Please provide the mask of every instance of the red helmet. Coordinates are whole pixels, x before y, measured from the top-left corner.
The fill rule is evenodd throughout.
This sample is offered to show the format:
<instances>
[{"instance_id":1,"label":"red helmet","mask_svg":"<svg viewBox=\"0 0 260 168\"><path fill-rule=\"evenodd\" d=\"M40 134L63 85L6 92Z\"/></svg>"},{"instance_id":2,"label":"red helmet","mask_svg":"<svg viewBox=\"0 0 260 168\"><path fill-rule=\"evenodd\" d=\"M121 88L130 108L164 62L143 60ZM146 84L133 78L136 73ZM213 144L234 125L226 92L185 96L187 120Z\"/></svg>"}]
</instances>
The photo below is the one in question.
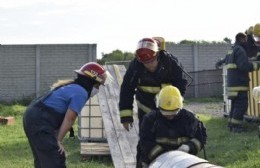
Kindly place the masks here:
<instances>
[{"instance_id":1,"label":"red helmet","mask_svg":"<svg viewBox=\"0 0 260 168\"><path fill-rule=\"evenodd\" d=\"M154 60L155 58L156 60L156 53L158 52L159 48L157 43L154 39L150 38L144 38L138 42L137 51L136 49L136 54L137 60L143 63L148 63Z\"/></svg>"},{"instance_id":2,"label":"red helmet","mask_svg":"<svg viewBox=\"0 0 260 168\"><path fill-rule=\"evenodd\" d=\"M107 77L106 71L102 66L95 62L91 62L87 63L80 68L80 69L74 71L77 73L83 75L87 77L89 77L102 84L104 84Z\"/></svg>"}]
</instances>

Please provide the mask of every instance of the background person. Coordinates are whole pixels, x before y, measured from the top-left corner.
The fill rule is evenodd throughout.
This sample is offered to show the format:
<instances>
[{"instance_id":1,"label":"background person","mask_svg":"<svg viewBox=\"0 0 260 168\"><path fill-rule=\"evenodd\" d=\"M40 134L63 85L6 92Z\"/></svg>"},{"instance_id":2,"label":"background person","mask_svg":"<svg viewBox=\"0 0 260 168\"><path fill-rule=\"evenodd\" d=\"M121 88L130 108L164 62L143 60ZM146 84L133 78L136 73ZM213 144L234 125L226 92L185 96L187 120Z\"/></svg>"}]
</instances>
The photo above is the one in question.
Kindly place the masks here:
<instances>
[{"instance_id":1,"label":"background person","mask_svg":"<svg viewBox=\"0 0 260 168\"><path fill-rule=\"evenodd\" d=\"M236 39L232 54L228 56L226 63L227 71L227 95L231 102L231 109L229 114L229 118L228 127L231 132L235 132L239 133L245 130L242 125L243 121L243 117L247 110L248 106L248 101L249 79L249 72L259 69L259 63L255 62L249 62L247 53L248 47L246 34L242 33L238 33L235 38Z\"/></svg>"},{"instance_id":2,"label":"background person","mask_svg":"<svg viewBox=\"0 0 260 168\"><path fill-rule=\"evenodd\" d=\"M75 80L65 80L54 83L50 92L35 100L29 105L24 114L23 125L24 123L24 129L34 156L34 166L37 168L61 168L66 167L65 159L65 152L62 141L66 134L71 128L86 102L89 98L97 93L99 86L104 84L109 74L105 70L102 66L94 62L89 62L81 67L79 70L75 70L77 76Z\"/></svg>"}]
</instances>

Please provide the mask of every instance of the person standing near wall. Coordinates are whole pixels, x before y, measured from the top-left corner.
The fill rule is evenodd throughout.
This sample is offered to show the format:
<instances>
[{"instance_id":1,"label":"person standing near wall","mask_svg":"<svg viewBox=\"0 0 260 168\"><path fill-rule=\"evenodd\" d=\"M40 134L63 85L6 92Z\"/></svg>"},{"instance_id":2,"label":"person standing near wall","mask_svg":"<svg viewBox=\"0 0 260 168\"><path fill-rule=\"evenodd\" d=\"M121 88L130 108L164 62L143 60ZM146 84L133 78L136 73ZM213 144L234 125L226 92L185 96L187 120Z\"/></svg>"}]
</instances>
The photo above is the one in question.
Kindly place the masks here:
<instances>
[{"instance_id":1,"label":"person standing near wall","mask_svg":"<svg viewBox=\"0 0 260 168\"><path fill-rule=\"evenodd\" d=\"M253 33L254 43L257 48L256 60L259 61L260 61L260 23L258 23L254 26L253 31Z\"/></svg>"},{"instance_id":2,"label":"person standing near wall","mask_svg":"<svg viewBox=\"0 0 260 168\"><path fill-rule=\"evenodd\" d=\"M247 38L246 34L242 33L238 33L235 38L236 39L232 54L228 56L226 63L227 71L227 95L231 102L231 109L229 114L229 118L228 127L231 132L239 133L245 131L245 130L242 124L243 122L243 117L247 110L248 106L248 101L249 79L249 72L256 70L258 70L260 65L256 62L249 62L247 53L248 47L247 42Z\"/></svg>"},{"instance_id":3,"label":"person standing near wall","mask_svg":"<svg viewBox=\"0 0 260 168\"><path fill-rule=\"evenodd\" d=\"M151 111L151 109L156 109L155 101L155 97L162 87L168 85L173 85L177 87L180 91L183 96L186 90L187 84L187 80L183 68L181 64L176 57L164 50L164 48L158 48L163 45L158 41L152 38L144 38L139 41L135 54L137 56L132 60L124 76L120 92L119 108L120 112L121 122L124 128L128 131L132 125L133 121L133 108L134 94L136 99L138 109L139 129L142 122L143 116ZM137 163L138 161L140 148L138 143L137 148Z\"/></svg>"},{"instance_id":4,"label":"person standing near wall","mask_svg":"<svg viewBox=\"0 0 260 168\"><path fill-rule=\"evenodd\" d=\"M245 33L247 37L247 44L246 49L247 55L249 58L253 58L254 56L256 59L260 59L260 57L258 58L255 57L258 57L259 49L260 47L259 38L256 37L260 37L260 24L256 24L255 26L250 26L245 32ZM220 69L224 64L226 64L227 57L232 54L232 49L230 51L229 49L225 57L218 60L215 65L216 69ZM233 48L234 46L231 47ZM257 41L258 39L258 43Z\"/></svg>"},{"instance_id":5,"label":"person standing near wall","mask_svg":"<svg viewBox=\"0 0 260 168\"><path fill-rule=\"evenodd\" d=\"M47 93L31 102L31 103L25 111L23 120L24 130L29 142L34 158L34 164L35 168L65 168L66 166L65 160L66 160L64 147L63 146L62 141L66 134L71 128L86 102L89 98L97 93L100 85L104 85L110 75L102 66L94 62L89 62L82 66L79 70L75 70L77 76L75 80L62 80L54 83L51 90Z\"/></svg>"}]
</instances>

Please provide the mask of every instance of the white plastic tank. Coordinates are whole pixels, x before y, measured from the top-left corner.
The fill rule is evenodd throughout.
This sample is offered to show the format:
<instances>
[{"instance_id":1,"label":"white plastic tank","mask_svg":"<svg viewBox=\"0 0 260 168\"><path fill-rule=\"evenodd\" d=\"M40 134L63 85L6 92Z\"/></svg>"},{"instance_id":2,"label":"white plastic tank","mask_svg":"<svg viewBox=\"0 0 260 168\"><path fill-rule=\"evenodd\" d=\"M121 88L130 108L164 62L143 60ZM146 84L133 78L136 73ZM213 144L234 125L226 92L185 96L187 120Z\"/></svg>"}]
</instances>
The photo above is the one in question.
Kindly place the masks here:
<instances>
[{"instance_id":1,"label":"white plastic tank","mask_svg":"<svg viewBox=\"0 0 260 168\"><path fill-rule=\"evenodd\" d=\"M149 166L149 168L224 168L220 166L219 166L209 163L210 162L206 160L190 154L180 151L171 151L158 156Z\"/></svg>"}]
</instances>

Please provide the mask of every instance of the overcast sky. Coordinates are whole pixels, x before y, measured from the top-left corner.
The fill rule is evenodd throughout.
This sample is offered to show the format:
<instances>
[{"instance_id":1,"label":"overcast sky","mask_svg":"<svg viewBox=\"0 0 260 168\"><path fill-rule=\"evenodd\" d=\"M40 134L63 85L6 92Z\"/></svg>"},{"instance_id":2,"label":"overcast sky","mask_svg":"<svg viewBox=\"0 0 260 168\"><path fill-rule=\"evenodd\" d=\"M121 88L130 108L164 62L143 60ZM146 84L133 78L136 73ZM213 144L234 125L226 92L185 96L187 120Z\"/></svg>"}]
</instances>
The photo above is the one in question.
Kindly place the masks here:
<instances>
[{"instance_id":1,"label":"overcast sky","mask_svg":"<svg viewBox=\"0 0 260 168\"><path fill-rule=\"evenodd\" d=\"M134 52L137 43L142 37L163 36L167 41L178 42L185 39L191 40L221 41L226 37L230 38L234 41L235 34L242 31L243 32L250 26L260 22L260 15L259 10L260 4L260 0L0 0L0 43L3 44L71 44L77 43L92 44L97 44L97 55L99 59L102 52L109 53L116 49L124 51Z\"/></svg>"}]
</instances>

